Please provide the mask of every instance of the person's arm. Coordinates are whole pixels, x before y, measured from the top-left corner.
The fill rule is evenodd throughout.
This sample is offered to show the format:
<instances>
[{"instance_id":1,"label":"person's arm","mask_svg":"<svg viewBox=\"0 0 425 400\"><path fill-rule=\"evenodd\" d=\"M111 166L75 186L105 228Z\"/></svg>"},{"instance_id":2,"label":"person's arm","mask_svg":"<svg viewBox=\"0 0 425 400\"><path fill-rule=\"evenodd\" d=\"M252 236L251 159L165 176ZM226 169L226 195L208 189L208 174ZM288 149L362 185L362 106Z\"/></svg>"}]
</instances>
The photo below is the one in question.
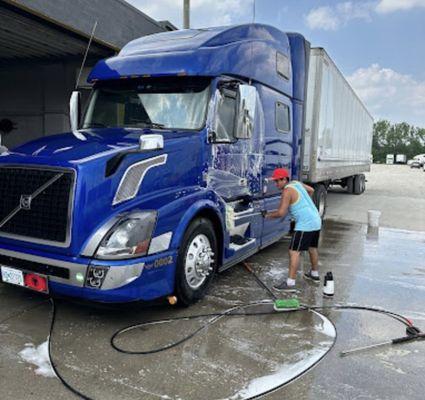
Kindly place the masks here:
<instances>
[{"instance_id":1,"label":"person's arm","mask_svg":"<svg viewBox=\"0 0 425 400\"><path fill-rule=\"evenodd\" d=\"M313 187L310 186L303 183L304 184L302 184L304 188L305 188L311 198L313 196L314 192L315 191Z\"/></svg>"},{"instance_id":2,"label":"person's arm","mask_svg":"<svg viewBox=\"0 0 425 400\"><path fill-rule=\"evenodd\" d=\"M289 189L285 189L282 194L280 203L278 209L275 211L266 213L264 218L281 218L285 216L287 214L290 203L291 195Z\"/></svg>"}]
</instances>

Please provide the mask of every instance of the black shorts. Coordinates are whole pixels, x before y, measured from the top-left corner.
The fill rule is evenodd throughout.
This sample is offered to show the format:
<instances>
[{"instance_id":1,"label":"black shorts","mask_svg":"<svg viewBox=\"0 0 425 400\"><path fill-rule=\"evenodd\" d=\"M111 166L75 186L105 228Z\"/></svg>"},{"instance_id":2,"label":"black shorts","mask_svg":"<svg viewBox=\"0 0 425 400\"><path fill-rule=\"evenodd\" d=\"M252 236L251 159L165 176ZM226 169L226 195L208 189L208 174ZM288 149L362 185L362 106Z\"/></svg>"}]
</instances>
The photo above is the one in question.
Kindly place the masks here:
<instances>
[{"instance_id":1,"label":"black shorts","mask_svg":"<svg viewBox=\"0 0 425 400\"><path fill-rule=\"evenodd\" d=\"M319 238L320 234L320 230L308 232L300 231L294 231L292 237L290 244L289 249L295 251L305 251L311 248L317 248L318 246Z\"/></svg>"}]
</instances>

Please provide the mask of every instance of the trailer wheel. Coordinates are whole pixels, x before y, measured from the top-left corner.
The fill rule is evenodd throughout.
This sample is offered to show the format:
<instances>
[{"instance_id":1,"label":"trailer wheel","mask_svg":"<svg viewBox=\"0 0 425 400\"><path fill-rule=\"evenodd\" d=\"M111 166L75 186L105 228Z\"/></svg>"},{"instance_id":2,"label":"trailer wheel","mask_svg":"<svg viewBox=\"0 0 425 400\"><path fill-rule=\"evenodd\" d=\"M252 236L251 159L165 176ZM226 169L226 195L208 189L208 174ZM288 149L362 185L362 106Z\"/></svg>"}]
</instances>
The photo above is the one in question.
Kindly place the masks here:
<instances>
[{"instance_id":1,"label":"trailer wheel","mask_svg":"<svg viewBox=\"0 0 425 400\"><path fill-rule=\"evenodd\" d=\"M352 194L354 189L354 178L355 177L351 176L347 178L346 179L346 187L347 193Z\"/></svg>"},{"instance_id":2,"label":"trailer wheel","mask_svg":"<svg viewBox=\"0 0 425 400\"><path fill-rule=\"evenodd\" d=\"M357 195L358 195L362 194L365 190L365 176L362 174L358 175L357 174L354 178L353 189L353 193Z\"/></svg>"},{"instance_id":3,"label":"trailer wheel","mask_svg":"<svg viewBox=\"0 0 425 400\"><path fill-rule=\"evenodd\" d=\"M327 201L327 191L325 186L321 184L320 184L316 186L315 187L315 191L313 195L313 200L319 212L320 217L323 219L326 213Z\"/></svg>"},{"instance_id":4,"label":"trailer wheel","mask_svg":"<svg viewBox=\"0 0 425 400\"><path fill-rule=\"evenodd\" d=\"M366 178L364 174L361 174L361 193L364 193L366 189Z\"/></svg>"},{"instance_id":5,"label":"trailer wheel","mask_svg":"<svg viewBox=\"0 0 425 400\"><path fill-rule=\"evenodd\" d=\"M175 290L179 305L187 306L201 299L205 294L206 290L212 279L216 269L217 261L217 241L213 225L210 221L204 218L200 218L193 221L189 226L185 233L179 252L178 257L175 286Z\"/></svg>"}]
</instances>

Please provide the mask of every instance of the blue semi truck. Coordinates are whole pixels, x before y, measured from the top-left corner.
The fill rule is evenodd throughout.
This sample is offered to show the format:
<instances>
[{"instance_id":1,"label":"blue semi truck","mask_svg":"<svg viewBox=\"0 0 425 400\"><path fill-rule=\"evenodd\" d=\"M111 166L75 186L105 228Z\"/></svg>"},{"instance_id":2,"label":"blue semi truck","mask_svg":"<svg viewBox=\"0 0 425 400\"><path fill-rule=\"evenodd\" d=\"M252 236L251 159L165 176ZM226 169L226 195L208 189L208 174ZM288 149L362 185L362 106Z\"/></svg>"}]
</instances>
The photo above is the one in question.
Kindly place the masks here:
<instances>
[{"instance_id":1,"label":"blue semi truck","mask_svg":"<svg viewBox=\"0 0 425 400\"><path fill-rule=\"evenodd\" d=\"M132 41L115 57L99 62L89 75L93 90L84 114L80 116L79 92L74 92L70 101L71 132L39 139L2 154L0 160L0 260L2 281L42 292L100 302L148 301L174 295L182 305L191 304L203 296L214 274L229 268L276 241L289 231L290 220L265 220L260 211L277 209L281 194L267 179L276 167L288 167L294 179L303 179L303 142L306 120L306 101L310 45L302 36L259 24L247 24L239 26L160 33Z\"/></svg>"}]
</instances>

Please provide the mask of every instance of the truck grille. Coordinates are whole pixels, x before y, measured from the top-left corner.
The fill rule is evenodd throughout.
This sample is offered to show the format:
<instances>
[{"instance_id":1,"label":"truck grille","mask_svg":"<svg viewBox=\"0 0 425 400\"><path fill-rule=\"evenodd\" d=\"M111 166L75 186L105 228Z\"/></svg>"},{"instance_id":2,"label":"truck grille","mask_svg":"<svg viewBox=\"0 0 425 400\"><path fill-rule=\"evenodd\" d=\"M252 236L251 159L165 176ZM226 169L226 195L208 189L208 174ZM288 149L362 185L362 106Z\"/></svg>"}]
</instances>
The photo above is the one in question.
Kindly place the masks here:
<instances>
[{"instance_id":1,"label":"truck grille","mask_svg":"<svg viewBox=\"0 0 425 400\"><path fill-rule=\"evenodd\" d=\"M73 183L74 185L74 172L70 170L25 168L19 167L0 167L0 236L15 237L22 240L63 246L68 244L70 233L70 217Z\"/></svg>"}]
</instances>

